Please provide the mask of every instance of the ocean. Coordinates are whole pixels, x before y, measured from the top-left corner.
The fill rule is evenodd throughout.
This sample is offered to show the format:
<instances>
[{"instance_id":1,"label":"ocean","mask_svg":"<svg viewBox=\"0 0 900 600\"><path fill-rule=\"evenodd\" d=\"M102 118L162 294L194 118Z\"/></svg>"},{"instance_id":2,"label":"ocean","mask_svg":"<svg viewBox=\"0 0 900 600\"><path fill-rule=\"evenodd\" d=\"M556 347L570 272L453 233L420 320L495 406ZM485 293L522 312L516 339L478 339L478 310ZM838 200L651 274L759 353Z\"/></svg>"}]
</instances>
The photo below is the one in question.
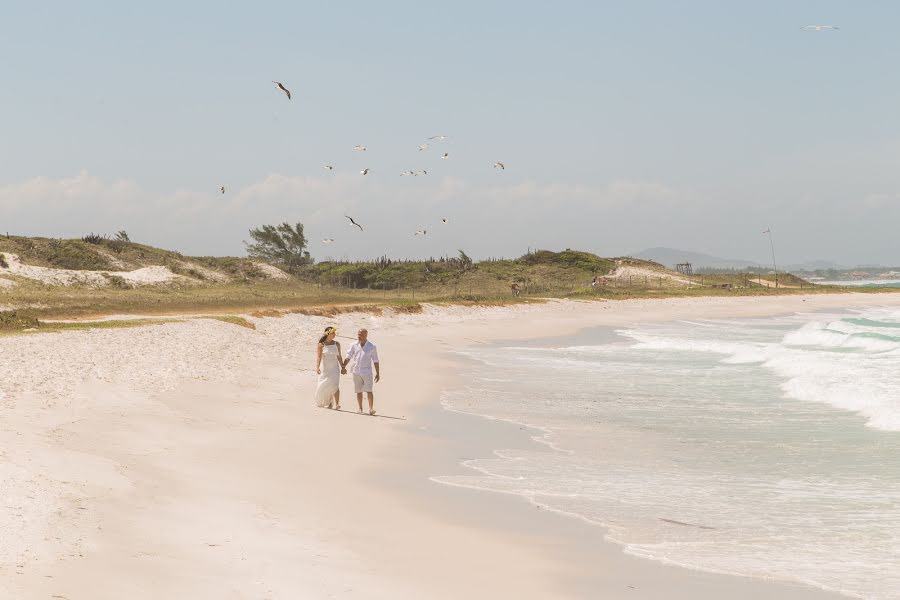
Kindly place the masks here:
<instances>
[{"instance_id":1,"label":"ocean","mask_svg":"<svg viewBox=\"0 0 900 600\"><path fill-rule=\"evenodd\" d=\"M494 456L465 461L469 475L433 477L441 483L518 495L534 503L608 528L608 536L629 554L706 571L802 582L857 598L900 599L900 311L883 307L843 313L809 313L773 318L721 320L697 319L659 324L640 324L616 330L594 329L570 340L558 339L539 345L477 347L462 353L470 364L465 386L444 392L446 409L533 426L535 443L516 449L498 448Z\"/></svg>"}]
</instances>

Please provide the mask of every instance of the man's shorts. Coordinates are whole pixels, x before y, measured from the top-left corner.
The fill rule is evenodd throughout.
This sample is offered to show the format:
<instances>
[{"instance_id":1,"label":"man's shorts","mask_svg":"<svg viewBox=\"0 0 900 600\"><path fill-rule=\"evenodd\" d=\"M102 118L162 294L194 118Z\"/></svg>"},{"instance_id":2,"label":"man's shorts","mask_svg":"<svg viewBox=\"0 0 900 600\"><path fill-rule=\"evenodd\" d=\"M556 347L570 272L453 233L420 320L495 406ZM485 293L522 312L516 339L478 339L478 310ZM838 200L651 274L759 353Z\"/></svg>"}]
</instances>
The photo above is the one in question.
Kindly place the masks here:
<instances>
[{"instance_id":1,"label":"man's shorts","mask_svg":"<svg viewBox=\"0 0 900 600\"><path fill-rule=\"evenodd\" d=\"M373 392L373 376L372 372L367 374L354 374L353 378L355 393Z\"/></svg>"}]
</instances>

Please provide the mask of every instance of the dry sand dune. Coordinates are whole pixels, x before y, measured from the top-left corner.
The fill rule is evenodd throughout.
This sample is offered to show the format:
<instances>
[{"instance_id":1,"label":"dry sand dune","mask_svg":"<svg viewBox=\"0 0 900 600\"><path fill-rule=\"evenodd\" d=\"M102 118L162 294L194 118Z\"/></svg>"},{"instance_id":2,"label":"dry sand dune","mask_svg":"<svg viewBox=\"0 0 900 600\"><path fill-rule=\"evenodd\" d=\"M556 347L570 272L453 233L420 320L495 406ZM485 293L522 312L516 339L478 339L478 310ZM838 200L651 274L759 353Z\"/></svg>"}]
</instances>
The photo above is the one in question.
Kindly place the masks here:
<instances>
[{"instance_id":1,"label":"dry sand dune","mask_svg":"<svg viewBox=\"0 0 900 600\"><path fill-rule=\"evenodd\" d=\"M133 286L162 285L175 282L197 282L197 280L187 276L175 273L167 266L153 265L127 270L116 271L104 270L76 270L30 265L23 263L18 255L9 253L0 253L8 266L0 268L0 273L17 276L51 286L67 286L78 285L99 287L111 285L111 278L116 277ZM178 267L189 273L195 273L204 281L215 283L222 283L230 281L229 275L218 270L205 267L196 263L182 260L177 262ZM288 279L289 275L274 266L259 262L253 262L255 266L270 279ZM110 253L97 250L112 262L122 268L127 268L127 263L117 259ZM12 281L0 277L0 287L7 287L13 285Z\"/></svg>"}]
</instances>

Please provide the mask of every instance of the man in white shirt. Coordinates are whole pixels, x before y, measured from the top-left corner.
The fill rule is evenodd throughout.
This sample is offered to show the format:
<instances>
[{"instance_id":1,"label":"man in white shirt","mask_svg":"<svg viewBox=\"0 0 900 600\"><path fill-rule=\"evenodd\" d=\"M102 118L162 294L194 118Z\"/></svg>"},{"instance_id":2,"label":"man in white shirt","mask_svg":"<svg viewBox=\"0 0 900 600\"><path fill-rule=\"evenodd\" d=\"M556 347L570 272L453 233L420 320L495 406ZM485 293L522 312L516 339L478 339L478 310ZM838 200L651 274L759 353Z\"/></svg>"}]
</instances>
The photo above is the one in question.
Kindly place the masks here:
<instances>
[{"instance_id":1,"label":"man in white shirt","mask_svg":"<svg viewBox=\"0 0 900 600\"><path fill-rule=\"evenodd\" d=\"M363 328L358 331L358 341L350 347L344 365L351 364L350 371L352 375L360 413L363 413L363 392L367 394L369 410L369 415L375 415L373 385L380 380L379 360L376 346L367 340L367 330ZM374 367L374 379L373 376L373 365Z\"/></svg>"}]
</instances>

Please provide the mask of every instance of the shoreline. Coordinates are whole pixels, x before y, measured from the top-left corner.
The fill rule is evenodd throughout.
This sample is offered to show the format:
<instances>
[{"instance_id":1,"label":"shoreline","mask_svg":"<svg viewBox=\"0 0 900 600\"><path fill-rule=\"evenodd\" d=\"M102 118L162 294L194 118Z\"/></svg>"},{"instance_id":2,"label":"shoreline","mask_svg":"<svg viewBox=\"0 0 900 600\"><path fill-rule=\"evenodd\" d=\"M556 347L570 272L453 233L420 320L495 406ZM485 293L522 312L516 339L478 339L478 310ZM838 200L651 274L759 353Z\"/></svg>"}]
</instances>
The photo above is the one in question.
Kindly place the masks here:
<instances>
[{"instance_id":1,"label":"shoreline","mask_svg":"<svg viewBox=\"0 0 900 600\"><path fill-rule=\"evenodd\" d=\"M14 534L0 541L0 594L28 600L56 595L97 598L292 598L297 597L436 598L520 596L526 598L615 596L642 598L838 598L816 588L693 571L627 555L600 528L491 493L438 485L427 478L464 471L459 459L509 445L534 443L517 426L444 410L439 396L458 376L460 362L447 351L473 344L572 335L584 328L672 318L701 311L705 317L750 316L888 304L900 307L900 296L853 295L761 298L561 302L490 309L463 307L427 309L421 314L343 314L328 318L299 315L254 319L256 330L208 319L134 329L74 331L57 334L50 346L36 336L0 340L0 349L11 359L0 365L2 426L0 430L0 479L9 495L7 510L0 510L0 529ZM312 338L332 323L345 335L365 323L379 348L385 377L376 390L376 408L384 418L368 419L313 407L315 381ZM344 378L342 405L351 410L355 401Z\"/></svg>"},{"instance_id":2,"label":"shoreline","mask_svg":"<svg viewBox=\"0 0 900 600\"><path fill-rule=\"evenodd\" d=\"M709 571L627 553L626 546L608 538L609 527L579 515L556 510L516 494L435 481L436 477L472 474L464 465L465 460L489 456L508 448L532 448L537 445L564 452L549 441L540 439L551 431L542 427L453 409L437 401L417 407L417 418L425 421L430 432L439 439L438 447L417 461L416 476L406 471L397 471L391 465L402 460L408 449L396 449L394 459L375 477L369 477L369 485L388 491L401 481L406 494L396 500L411 503L415 509L432 512L439 508L442 518L468 527L516 538L563 567L552 575L558 587L554 597L586 598L619 593L632 597L653 599L734 598L835 599L849 597L806 582L757 578L740 574ZM467 360L461 357L453 357L464 372L440 377L433 388L441 392L461 385ZM557 334L536 338L504 338L495 342L543 345L548 341L561 339ZM597 327L593 325L573 331L574 336ZM412 499L407 495L411 489L416 491Z\"/></svg>"}]
</instances>

